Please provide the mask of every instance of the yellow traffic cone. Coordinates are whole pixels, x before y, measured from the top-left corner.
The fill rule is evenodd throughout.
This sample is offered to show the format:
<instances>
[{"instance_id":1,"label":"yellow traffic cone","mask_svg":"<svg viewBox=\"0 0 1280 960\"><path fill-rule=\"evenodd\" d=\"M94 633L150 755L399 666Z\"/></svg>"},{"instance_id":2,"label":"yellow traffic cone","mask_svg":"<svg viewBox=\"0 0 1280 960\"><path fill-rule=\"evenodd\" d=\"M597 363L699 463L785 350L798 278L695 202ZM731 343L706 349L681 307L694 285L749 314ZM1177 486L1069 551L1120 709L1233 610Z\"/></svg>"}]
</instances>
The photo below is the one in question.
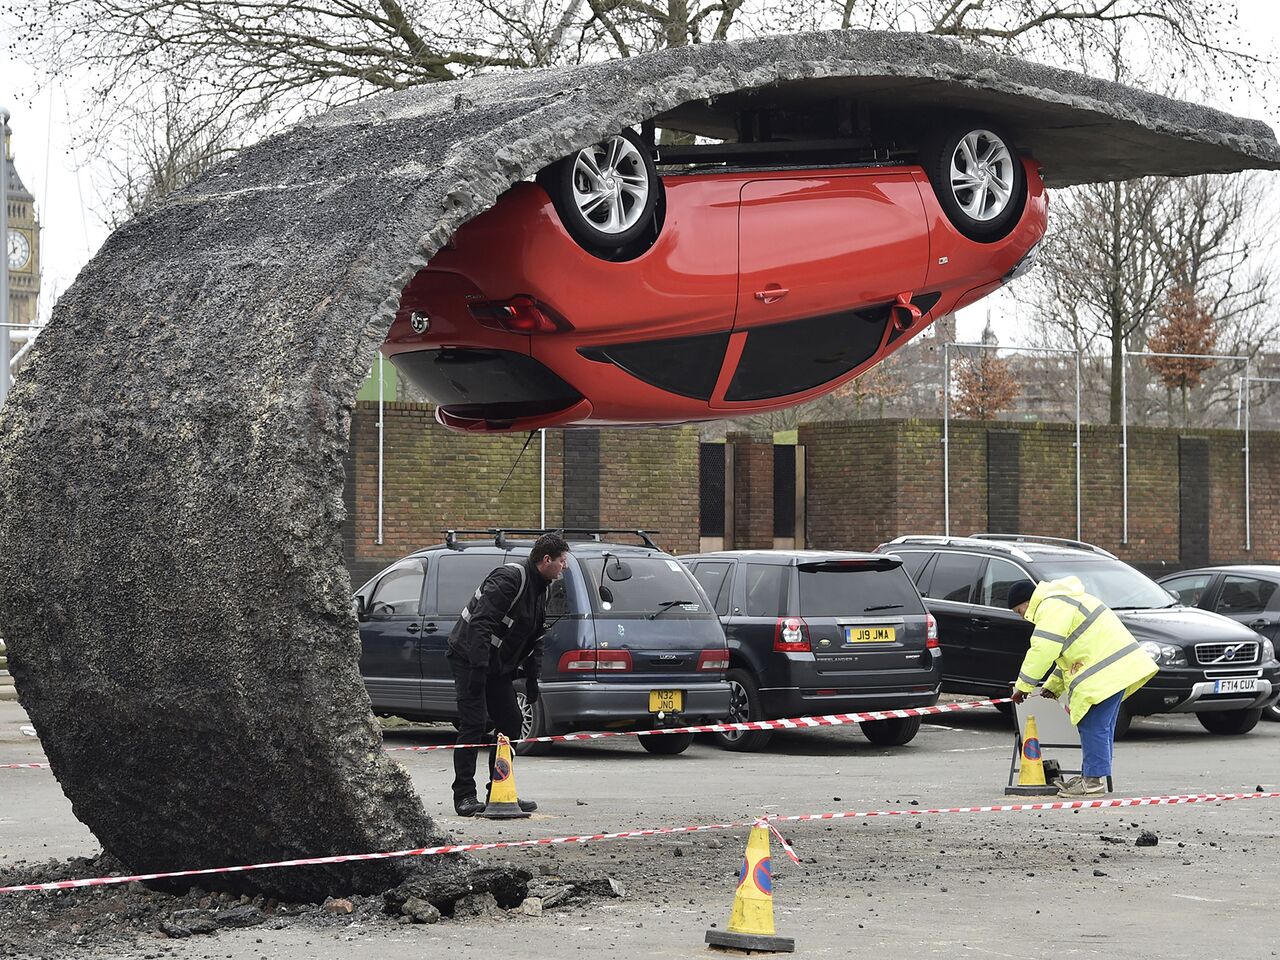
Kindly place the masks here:
<instances>
[{"instance_id":1,"label":"yellow traffic cone","mask_svg":"<svg viewBox=\"0 0 1280 960\"><path fill-rule=\"evenodd\" d=\"M498 739L497 751L487 804L479 816L490 819L506 819L527 818L532 815L520 809L515 783L513 757L509 739L505 735L499 734Z\"/></svg>"},{"instance_id":2,"label":"yellow traffic cone","mask_svg":"<svg viewBox=\"0 0 1280 960\"><path fill-rule=\"evenodd\" d=\"M707 930L704 942L713 946L749 951L770 952L794 952L794 939L776 936L773 914L772 881L769 828L759 823L751 831L729 921L725 930Z\"/></svg>"},{"instance_id":3,"label":"yellow traffic cone","mask_svg":"<svg viewBox=\"0 0 1280 960\"><path fill-rule=\"evenodd\" d=\"M1022 747L1022 757L1019 770L1018 786L1046 786L1042 755L1036 722L1034 716L1028 716Z\"/></svg>"}]
</instances>

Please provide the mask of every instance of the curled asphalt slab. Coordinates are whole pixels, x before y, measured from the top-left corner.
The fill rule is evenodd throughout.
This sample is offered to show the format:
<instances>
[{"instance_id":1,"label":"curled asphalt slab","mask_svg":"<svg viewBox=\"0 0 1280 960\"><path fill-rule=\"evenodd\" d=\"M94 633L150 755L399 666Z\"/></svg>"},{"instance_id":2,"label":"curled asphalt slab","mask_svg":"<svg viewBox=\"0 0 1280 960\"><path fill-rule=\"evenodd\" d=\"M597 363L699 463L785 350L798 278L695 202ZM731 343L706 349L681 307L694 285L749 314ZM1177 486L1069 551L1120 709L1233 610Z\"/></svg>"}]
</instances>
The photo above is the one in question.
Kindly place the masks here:
<instances>
[{"instance_id":1,"label":"curled asphalt slab","mask_svg":"<svg viewBox=\"0 0 1280 960\"><path fill-rule=\"evenodd\" d=\"M359 647L341 546L343 464L352 406L405 283L458 226L489 207L512 182L620 127L655 117L668 126L716 135L742 103L839 95L998 113L1043 163L1048 183L1280 167L1280 150L1265 124L918 34L831 32L687 48L602 64L482 77L384 95L310 120L242 152L189 188L115 231L59 303L0 419L0 619L18 689L76 815L115 857L141 871L436 843L442 837L401 768L385 758L357 667ZM404 863L322 868L235 880L242 887L281 897L317 897L335 890L378 890L403 878Z\"/></svg>"}]
</instances>

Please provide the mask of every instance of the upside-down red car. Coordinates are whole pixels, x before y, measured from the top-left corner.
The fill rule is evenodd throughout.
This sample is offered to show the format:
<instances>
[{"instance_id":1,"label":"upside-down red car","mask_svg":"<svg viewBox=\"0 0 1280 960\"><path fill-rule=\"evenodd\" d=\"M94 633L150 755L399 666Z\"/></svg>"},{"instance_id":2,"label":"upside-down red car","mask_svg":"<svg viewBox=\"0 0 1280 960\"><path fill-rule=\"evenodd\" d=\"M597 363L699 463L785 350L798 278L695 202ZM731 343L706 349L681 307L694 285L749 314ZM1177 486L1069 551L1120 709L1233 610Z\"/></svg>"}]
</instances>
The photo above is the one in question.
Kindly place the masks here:
<instances>
[{"instance_id":1,"label":"upside-down red car","mask_svg":"<svg viewBox=\"0 0 1280 960\"><path fill-rule=\"evenodd\" d=\"M1047 197L1037 165L998 124L982 117L955 123L905 151L860 153L830 141L654 146L652 126L641 136L627 128L548 167L533 181L516 183L493 207L466 224L407 285L383 350L406 378L437 404L438 422L457 431L526 431L549 426L674 423L745 415L799 404L835 389L900 347L937 317L974 302L1029 267L1047 226Z\"/></svg>"}]
</instances>

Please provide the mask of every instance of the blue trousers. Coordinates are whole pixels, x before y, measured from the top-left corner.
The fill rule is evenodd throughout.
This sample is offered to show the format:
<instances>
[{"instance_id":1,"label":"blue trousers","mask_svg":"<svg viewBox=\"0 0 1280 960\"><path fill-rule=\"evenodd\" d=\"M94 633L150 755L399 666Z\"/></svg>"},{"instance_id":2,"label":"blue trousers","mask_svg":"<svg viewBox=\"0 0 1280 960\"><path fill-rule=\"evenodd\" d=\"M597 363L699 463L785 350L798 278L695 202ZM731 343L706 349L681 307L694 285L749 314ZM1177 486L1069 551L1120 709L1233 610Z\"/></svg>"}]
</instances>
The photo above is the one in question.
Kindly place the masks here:
<instances>
[{"instance_id":1,"label":"blue trousers","mask_svg":"<svg viewBox=\"0 0 1280 960\"><path fill-rule=\"evenodd\" d=\"M1111 776L1114 735L1124 691L1120 691L1109 698L1091 706L1080 720L1078 726L1082 750L1082 776L1098 778Z\"/></svg>"}]
</instances>

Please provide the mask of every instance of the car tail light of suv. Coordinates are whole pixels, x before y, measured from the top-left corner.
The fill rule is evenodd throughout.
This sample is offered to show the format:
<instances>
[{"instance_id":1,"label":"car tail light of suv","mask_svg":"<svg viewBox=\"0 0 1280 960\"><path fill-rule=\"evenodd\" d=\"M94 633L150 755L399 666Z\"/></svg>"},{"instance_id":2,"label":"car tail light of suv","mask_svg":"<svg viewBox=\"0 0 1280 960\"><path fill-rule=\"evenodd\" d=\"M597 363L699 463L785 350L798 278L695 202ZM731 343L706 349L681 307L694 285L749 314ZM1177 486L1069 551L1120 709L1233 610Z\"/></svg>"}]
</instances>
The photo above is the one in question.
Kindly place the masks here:
<instances>
[{"instance_id":1,"label":"car tail light of suv","mask_svg":"<svg viewBox=\"0 0 1280 960\"><path fill-rule=\"evenodd\" d=\"M629 650L571 650L562 655L557 666L560 673L571 673L599 671L622 672L631 672L633 665Z\"/></svg>"},{"instance_id":2,"label":"car tail light of suv","mask_svg":"<svg viewBox=\"0 0 1280 960\"><path fill-rule=\"evenodd\" d=\"M503 301L473 301L468 304L468 310L481 326L506 332L521 334L548 334L573 330L572 325L549 307L526 295L519 295Z\"/></svg>"},{"instance_id":3,"label":"car tail light of suv","mask_svg":"<svg viewBox=\"0 0 1280 960\"><path fill-rule=\"evenodd\" d=\"M726 649L707 649L700 652L697 668L698 671L710 671L717 672L729 670L729 655Z\"/></svg>"},{"instance_id":4,"label":"car tail light of suv","mask_svg":"<svg viewBox=\"0 0 1280 960\"><path fill-rule=\"evenodd\" d=\"M940 644L938 634L938 627L936 618L932 614L926 613L927 632L926 649L940 649Z\"/></svg>"},{"instance_id":5,"label":"car tail light of suv","mask_svg":"<svg viewBox=\"0 0 1280 960\"><path fill-rule=\"evenodd\" d=\"M811 646L808 624L800 617L779 617L776 624L773 648L775 652L811 652Z\"/></svg>"}]
</instances>

